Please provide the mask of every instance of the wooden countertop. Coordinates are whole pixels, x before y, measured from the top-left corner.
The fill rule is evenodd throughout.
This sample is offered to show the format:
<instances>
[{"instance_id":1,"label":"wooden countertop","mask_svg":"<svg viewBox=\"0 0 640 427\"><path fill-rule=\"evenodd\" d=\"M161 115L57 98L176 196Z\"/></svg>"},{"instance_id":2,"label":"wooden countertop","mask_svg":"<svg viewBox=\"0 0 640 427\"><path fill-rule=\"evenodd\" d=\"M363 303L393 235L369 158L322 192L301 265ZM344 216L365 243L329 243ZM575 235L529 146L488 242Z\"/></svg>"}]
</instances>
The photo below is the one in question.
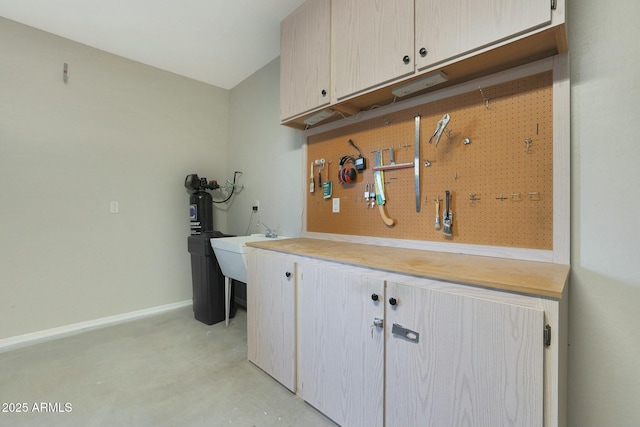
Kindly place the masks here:
<instances>
[{"instance_id":1,"label":"wooden countertop","mask_svg":"<svg viewBox=\"0 0 640 427\"><path fill-rule=\"evenodd\" d=\"M291 238L247 243L248 246L280 252L402 274L441 280L558 299L562 298L571 266L559 264L437 252L308 238Z\"/></svg>"}]
</instances>

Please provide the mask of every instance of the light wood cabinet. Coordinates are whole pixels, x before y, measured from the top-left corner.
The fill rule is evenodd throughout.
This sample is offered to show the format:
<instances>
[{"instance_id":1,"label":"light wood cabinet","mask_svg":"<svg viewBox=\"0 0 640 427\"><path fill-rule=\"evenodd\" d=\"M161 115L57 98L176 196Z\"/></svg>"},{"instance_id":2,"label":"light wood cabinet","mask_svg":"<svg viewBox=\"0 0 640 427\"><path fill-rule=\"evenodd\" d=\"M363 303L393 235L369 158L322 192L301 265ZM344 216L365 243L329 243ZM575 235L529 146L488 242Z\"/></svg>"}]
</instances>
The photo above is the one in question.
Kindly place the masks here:
<instances>
[{"instance_id":1,"label":"light wood cabinet","mask_svg":"<svg viewBox=\"0 0 640 427\"><path fill-rule=\"evenodd\" d=\"M320 261L305 260L298 264L298 395L340 425L401 427L417 425L478 426L494 425L543 426L544 388L544 348L545 310L533 299L513 297L501 292L497 298L489 293L466 294L463 287L438 281L398 276L386 281L371 270Z\"/></svg>"},{"instance_id":2,"label":"light wood cabinet","mask_svg":"<svg viewBox=\"0 0 640 427\"><path fill-rule=\"evenodd\" d=\"M521 427L558 427L566 424L566 388L567 304L565 296L560 299L470 285L342 263L335 260L316 259L306 253L305 243L313 239L291 239L290 245L298 250L290 255L251 247L248 260L248 335L249 359L339 425L353 427L399 427L427 425L467 426L514 425ZM521 265L516 261L504 260L504 274L487 265L478 275L501 281L501 277L510 277L509 266Z\"/></svg>"},{"instance_id":3,"label":"light wood cabinet","mask_svg":"<svg viewBox=\"0 0 640 427\"><path fill-rule=\"evenodd\" d=\"M393 101L391 89L430 72L443 71L449 75L449 84L492 73L521 64L568 51L565 23L566 0L389 0L307 0L301 7L283 21L281 27L281 121L290 127L305 128L304 120L321 109L329 106L345 115L352 115L370 107Z\"/></svg>"},{"instance_id":4,"label":"light wood cabinet","mask_svg":"<svg viewBox=\"0 0 640 427\"><path fill-rule=\"evenodd\" d=\"M543 351L544 310L503 303L417 286L391 282L387 284L387 301L392 298L395 305L388 305L385 319L386 363L385 387L386 391L385 427L420 426L497 426L541 427L543 423ZM410 331L408 339L402 332L394 333L394 328L399 327ZM438 283L424 279L423 285L429 285Z\"/></svg>"},{"instance_id":5,"label":"light wood cabinet","mask_svg":"<svg viewBox=\"0 0 640 427\"><path fill-rule=\"evenodd\" d=\"M546 25L551 22L552 9L550 0L515 0L509 1L487 0L415 0L415 56L418 71L483 47L488 46Z\"/></svg>"},{"instance_id":6,"label":"light wood cabinet","mask_svg":"<svg viewBox=\"0 0 640 427\"><path fill-rule=\"evenodd\" d=\"M383 427L383 376L384 336L382 326L374 326L374 319L383 319L384 282L367 274L368 270L306 260L298 265L299 278L298 299L298 394L306 401L341 426ZM376 295L377 301L371 298Z\"/></svg>"},{"instance_id":7,"label":"light wood cabinet","mask_svg":"<svg viewBox=\"0 0 640 427\"><path fill-rule=\"evenodd\" d=\"M330 9L330 0L308 0L281 23L281 66L280 91L281 121L286 119L329 104L331 99L330 90Z\"/></svg>"},{"instance_id":8,"label":"light wood cabinet","mask_svg":"<svg viewBox=\"0 0 640 427\"><path fill-rule=\"evenodd\" d=\"M247 254L247 327L248 359L289 389L295 392L295 289L296 283L295 256L281 254L250 248Z\"/></svg>"},{"instance_id":9,"label":"light wood cabinet","mask_svg":"<svg viewBox=\"0 0 640 427\"><path fill-rule=\"evenodd\" d=\"M414 30L413 26L414 0L375 1L367 0L333 0L331 13L332 21L332 38L333 94L335 101L345 97L400 78L414 73Z\"/></svg>"}]
</instances>

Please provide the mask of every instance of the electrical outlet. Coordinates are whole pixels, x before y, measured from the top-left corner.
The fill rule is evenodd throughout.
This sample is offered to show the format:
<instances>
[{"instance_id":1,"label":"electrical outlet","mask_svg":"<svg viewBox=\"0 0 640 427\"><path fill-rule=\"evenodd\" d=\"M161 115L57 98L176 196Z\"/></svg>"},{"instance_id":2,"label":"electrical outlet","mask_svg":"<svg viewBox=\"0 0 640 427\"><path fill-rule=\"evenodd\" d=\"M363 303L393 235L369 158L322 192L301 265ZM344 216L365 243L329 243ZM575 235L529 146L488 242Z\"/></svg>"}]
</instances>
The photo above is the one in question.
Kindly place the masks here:
<instances>
[{"instance_id":1,"label":"electrical outlet","mask_svg":"<svg viewBox=\"0 0 640 427\"><path fill-rule=\"evenodd\" d=\"M110 204L110 213L115 214L119 213L119 203L116 201L111 201Z\"/></svg>"},{"instance_id":2,"label":"electrical outlet","mask_svg":"<svg viewBox=\"0 0 640 427\"><path fill-rule=\"evenodd\" d=\"M258 212L259 208L259 201L257 200L255 200L252 207L253 212Z\"/></svg>"},{"instance_id":3,"label":"electrical outlet","mask_svg":"<svg viewBox=\"0 0 640 427\"><path fill-rule=\"evenodd\" d=\"M339 213L340 211L340 198L333 198L332 201L332 212L335 213Z\"/></svg>"}]
</instances>

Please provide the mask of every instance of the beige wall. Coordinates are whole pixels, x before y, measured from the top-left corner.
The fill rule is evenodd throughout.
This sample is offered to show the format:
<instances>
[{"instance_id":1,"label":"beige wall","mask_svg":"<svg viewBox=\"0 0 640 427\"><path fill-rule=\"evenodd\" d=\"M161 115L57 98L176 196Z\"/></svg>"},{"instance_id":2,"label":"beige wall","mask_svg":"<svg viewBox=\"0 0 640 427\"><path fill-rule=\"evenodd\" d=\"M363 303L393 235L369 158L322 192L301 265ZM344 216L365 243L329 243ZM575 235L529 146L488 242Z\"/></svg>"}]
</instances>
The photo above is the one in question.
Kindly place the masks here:
<instances>
[{"instance_id":1,"label":"beige wall","mask_svg":"<svg viewBox=\"0 0 640 427\"><path fill-rule=\"evenodd\" d=\"M640 23L640 3L634 0L605 3L594 0L570 1L569 31L571 55L572 105L572 271L570 293L569 410L571 426L640 426L640 333L637 328L640 323L640 189L640 82L638 70L640 66Z\"/></svg>"},{"instance_id":2,"label":"beige wall","mask_svg":"<svg viewBox=\"0 0 640 427\"><path fill-rule=\"evenodd\" d=\"M229 170L243 170L242 181L245 187L242 193L236 199L231 207L228 221L229 231L235 234L246 234L265 232L264 228L258 228L255 223L262 221L269 226L278 229L279 234L294 237L299 236L301 231L303 198L302 183L302 155L303 133L283 126L279 126L279 58L278 58L231 90L230 97ZM254 200L260 201L258 213L251 216Z\"/></svg>"},{"instance_id":3,"label":"beige wall","mask_svg":"<svg viewBox=\"0 0 640 427\"><path fill-rule=\"evenodd\" d=\"M188 196L183 185L186 174L193 172L221 180L227 177L228 91L171 74L0 18L0 339L191 299L191 275L186 240L189 233ZM110 201L119 201L120 214L109 214ZM69 64L69 83L63 84L62 74L64 62ZM226 213L218 212L215 223L225 229Z\"/></svg>"}]
</instances>

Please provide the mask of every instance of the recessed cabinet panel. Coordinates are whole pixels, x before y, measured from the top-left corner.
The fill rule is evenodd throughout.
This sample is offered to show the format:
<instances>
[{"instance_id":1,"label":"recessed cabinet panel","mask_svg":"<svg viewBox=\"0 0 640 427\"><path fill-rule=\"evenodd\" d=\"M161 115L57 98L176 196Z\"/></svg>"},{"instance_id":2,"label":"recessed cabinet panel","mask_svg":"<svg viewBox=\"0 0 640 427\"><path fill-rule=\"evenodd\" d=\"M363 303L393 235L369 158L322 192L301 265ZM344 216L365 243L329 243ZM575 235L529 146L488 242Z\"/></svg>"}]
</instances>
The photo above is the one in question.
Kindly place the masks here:
<instances>
[{"instance_id":1,"label":"recessed cabinet panel","mask_svg":"<svg viewBox=\"0 0 640 427\"><path fill-rule=\"evenodd\" d=\"M383 398L384 341L383 323L375 324L376 320L383 322L384 302L384 282L358 272L363 270L324 263L299 263L298 314L298 393L302 398L341 426L358 427L383 427Z\"/></svg>"},{"instance_id":2,"label":"recessed cabinet panel","mask_svg":"<svg viewBox=\"0 0 640 427\"><path fill-rule=\"evenodd\" d=\"M551 2L546 0L415 0L416 27L415 32L415 40L416 62L418 71L439 63L550 23L551 19Z\"/></svg>"},{"instance_id":3,"label":"recessed cabinet panel","mask_svg":"<svg viewBox=\"0 0 640 427\"><path fill-rule=\"evenodd\" d=\"M392 1L384 0L333 0L332 5L332 49L334 98L337 100L404 76L414 73L413 45L414 35L413 22L414 4L413 0L398 0Z\"/></svg>"},{"instance_id":4,"label":"recessed cabinet panel","mask_svg":"<svg viewBox=\"0 0 640 427\"><path fill-rule=\"evenodd\" d=\"M308 0L281 23L281 79L280 83L281 107L281 120L330 104L330 39L330 0Z\"/></svg>"},{"instance_id":5,"label":"recessed cabinet panel","mask_svg":"<svg viewBox=\"0 0 640 427\"><path fill-rule=\"evenodd\" d=\"M387 305L386 324L386 369L385 380L386 394L385 427L424 426L498 426L541 427L543 423L543 348L544 311L395 283L387 283L387 297L395 299L395 306ZM392 332L394 324L419 334L419 341Z\"/></svg>"}]
</instances>

